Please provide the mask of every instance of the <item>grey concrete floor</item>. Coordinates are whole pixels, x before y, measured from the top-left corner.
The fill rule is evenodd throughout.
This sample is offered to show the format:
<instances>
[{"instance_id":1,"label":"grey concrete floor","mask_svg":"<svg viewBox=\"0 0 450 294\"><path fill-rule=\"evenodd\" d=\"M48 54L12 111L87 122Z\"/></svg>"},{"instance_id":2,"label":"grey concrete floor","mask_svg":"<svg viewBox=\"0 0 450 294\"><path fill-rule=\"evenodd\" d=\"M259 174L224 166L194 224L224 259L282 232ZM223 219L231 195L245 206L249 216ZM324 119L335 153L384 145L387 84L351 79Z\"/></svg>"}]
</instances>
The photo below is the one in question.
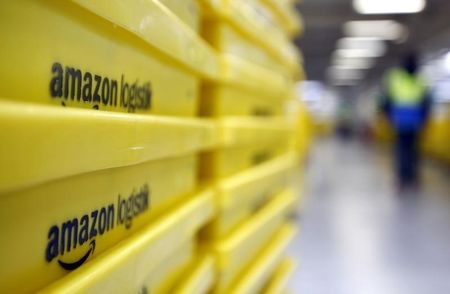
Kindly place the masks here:
<instances>
[{"instance_id":1,"label":"grey concrete floor","mask_svg":"<svg viewBox=\"0 0 450 294\"><path fill-rule=\"evenodd\" d=\"M300 232L290 247L288 252L300 263L288 286L291 293L320 294L431 294L450 293L450 176L447 168L431 162L424 162L422 170L423 185L420 192L400 195L396 191L388 152L355 142L345 142L335 139L322 139L313 146L305 177L304 203L300 217Z\"/></svg>"}]
</instances>

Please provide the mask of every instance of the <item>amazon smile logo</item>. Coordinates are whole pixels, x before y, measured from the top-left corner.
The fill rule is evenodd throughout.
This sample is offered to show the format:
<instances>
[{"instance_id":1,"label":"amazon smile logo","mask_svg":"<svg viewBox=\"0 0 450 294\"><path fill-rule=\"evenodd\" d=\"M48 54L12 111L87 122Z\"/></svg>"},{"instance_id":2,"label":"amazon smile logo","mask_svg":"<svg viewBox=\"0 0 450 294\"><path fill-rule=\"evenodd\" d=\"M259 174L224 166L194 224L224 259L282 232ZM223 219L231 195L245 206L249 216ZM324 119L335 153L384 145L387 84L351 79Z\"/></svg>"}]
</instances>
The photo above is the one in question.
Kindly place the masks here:
<instances>
[{"instance_id":1,"label":"amazon smile logo","mask_svg":"<svg viewBox=\"0 0 450 294\"><path fill-rule=\"evenodd\" d=\"M94 254L97 236L104 235L118 227L123 226L127 229L131 228L133 219L147 210L149 205L149 189L147 184L144 184L138 192L134 190L128 198L123 198L119 194L116 202L94 210L80 217L76 217L66 221L59 225L53 225L49 230L47 235L48 239L45 254L46 261L50 263L57 258L58 263L64 270L74 270L86 262ZM64 261L65 255L73 251L78 255L79 250L75 250L89 241L89 246L86 252L81 254L79 259L73 262Z\"/></svg>"},{"instance_id":2,"label":"amazon smile logo","mask_svg":"<svg viewBox=\"0 0 450 294\"><path fill-rule=\"evenodd\" d=\"M79 267L88 259L90 255L94 253L95 249L95 239L90 242L90 246L89 249L79 260L72 263L67 263L60 260L58 260L59 265L66 270L74 270Z\"/></svg>"}]
</instances>

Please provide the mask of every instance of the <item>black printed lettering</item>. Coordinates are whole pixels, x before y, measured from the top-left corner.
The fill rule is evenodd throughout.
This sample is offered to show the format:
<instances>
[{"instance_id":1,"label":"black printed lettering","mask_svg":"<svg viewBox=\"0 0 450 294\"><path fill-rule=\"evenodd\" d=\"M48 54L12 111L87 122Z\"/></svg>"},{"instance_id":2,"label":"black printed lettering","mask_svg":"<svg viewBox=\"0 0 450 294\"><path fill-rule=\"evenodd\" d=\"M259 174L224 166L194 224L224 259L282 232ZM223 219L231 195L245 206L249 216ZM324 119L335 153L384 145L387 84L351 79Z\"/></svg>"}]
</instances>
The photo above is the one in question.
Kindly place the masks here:
<instances>
[{"instance_id":1,"label":"black printed lettering","mask_svg":"<svg viewBox=\"0 0 450 294\"><path fill-rule=\"evenodd\" d=\"M103 235L104 231L105 233L106 226L106 222L107 222L106 218L107 214L106 213L106 209L103 207L100 211L98 220L99 218L98 227L99 235Z\"/></svg>"},{"instance_id":2,"label":"black printed lettering","mask_svg":"<svg viewBox=\"0 0 450 294\"><path fill-rule=\"evenodd\" d=\"M76 248L77 244L78 232L78 220L79 219L75 218L73 219L68 221L62 224L61 231L61 236L60 241L61 239L60 248L60 254L62 255L66 252L64 251L70 252L72 247L72 241L73 243L73 248Z\"/></svg>"},{"instance_id":3,"label":"black printed lettering","mask_svg":"<svg viewBox=\"0 0 450 294\"><path fill-rule=\"evenodd\" d=\"M120 194L117 197L117 205L113 203L96 208L89 213L84 214L79 217L72 218L58 225L52 225L47 234L47 243L45 249L45 258L48 263L59 256L63 256L72 251L84 250L84 252L79 260L73 262L69 256L70 263L64 258L58 258L58 264L66 270L72 270L82 265L90 256L94 254L96 238L98 236L106 234L116 226L122 226L128 229L132 226L134 219L143 213L148 210L150 193L149 186L145 184L139 189L132 189L130 194L126 197L122 198ZM81 245L89 243L89 247Z\"/></svg>"},{"instance_id":4,"label":"black printed lettering","mask_svg":"<svg viewBox=\"0 0 450 294\"><path fill-rule=\"evenodd\" d=\"M95 74L70 66L63 67L61 63L55 62L51 68L51 75L49 87L51 97L65 99L60 103L64 106L71 106L65 101L69 99L75 103L91 103L93 109L99 109L103 106L120 107L124 111L131 113L141 110L147 110L151 108L152 91L150 82L141 84L137 78L133 84L127 82L124 75L122 73L119 88L118 80L97 73Z\"/></svg>"},{"instance_id":5,"label":"black printed lettering","mask_svg":"<svg viewBox=\"0 0 450 294\"><path fill-rule=\"evenodd\" d=\"M63 69L61 64L59 63L54 63L51 69L53 76L51 79L50 84L50 92L52 97L62 97L63 87Z\"/></svg>"},{"instance_id":6,"label":"black printed lettering","mask_svg":"<svg viewBox=\"0 0 450 294\"><path fill-rule=\"evenodd\" d=\"M80 220L80 224L79 241L80 246L89 240L89 216L86 214L85 216L84 214Z\"/></svg>"},{"instance_id":7,"label":"black printed lettering","mask_svg":"<svg viewBox=\"0 0 450 294\"><path fill-rule=\"evenodd\" d=\"M85 84L83 86L83 101L86 102L91 102L92 100L92 77L91 73L87 72L85 74L83 79Z\"/></svg>"},{"instance_id":8,"label":"black printed lettering","mask_svg":"<svg viewBox=\"0 0 450 294\"><path fill-rule=\"evenodd\" d=\"M107 105L110 98L109 96L110 94L110 89L109 80L108 78L104 78L102 84L102 104L106 106Z\"/></svg>"},{"instance_id":9,"label":"black printed lettering","mask_svg":"<svg viewBox=\"0 0 450 294\"><path fill-rule=\"evenodd\" d=\"M109 99L110 106L117 106L117 102L118 88L117 81L115 80L111 80L111 90L110 101Z\"/></svg>"},{"instance_id":10,"label":"black printed lettering","mask_svg":"<svg viewBox=\"0 0 450 294\"><path fill-rule=\"evenodd\" d=\"M64 96L66 99L69 98L73 101L76 95L77 101L80 101L81 95L81 85L82 75L80 70L70 67L66 67L65 75L65 79Z\"/></svg>"},{"instance_id":11,"label":"black printed lettering","mask_svg":"<svg viewBox=\"0 0 450 294\"><path fill-rule=\"evenodd\" d=\"M91 215L92 221L89 237L89 239L91 239L98 235L97 234L96 224L97 222L98 210L95 210L91 212Z\"/></svg>"},{"instance_id":12,"label":"black printed lettering","mask_svg":"<svg viewBox=\"0 0 450 294\"><path fill-rule=\"evenodd\" d=\"M95 75L94 78L95 82L95 86L93 98L93 102L97 102L99 103L101 99L99 92L100 91L101 81L102 80L101 76L97 75Z\"/></svg>"},{"instance_id":13,"label":"black printed lettering","mask_svg":"<svg viewBox=\"0 0 450 294\"><path fill-rule=\"evenodd\" d=\"M59 252L58 248L59 240L59 230L58 226L52 226L49 231L48 236L48 241L46 249L46 258L47 262L51 262L54 258L58 256Z\"/></svg>"},{"instance_id":14,"label":"black printed lettering","mask_svg":"<svg viewBox=\"0 0 450 294\"><path fill-rule=\"evenodd\" d=\"M115 215L114 208L114 204L110 204L108 207L107 220L107 231L114 228L114 223Z\"/></svg>"}]
</instances>

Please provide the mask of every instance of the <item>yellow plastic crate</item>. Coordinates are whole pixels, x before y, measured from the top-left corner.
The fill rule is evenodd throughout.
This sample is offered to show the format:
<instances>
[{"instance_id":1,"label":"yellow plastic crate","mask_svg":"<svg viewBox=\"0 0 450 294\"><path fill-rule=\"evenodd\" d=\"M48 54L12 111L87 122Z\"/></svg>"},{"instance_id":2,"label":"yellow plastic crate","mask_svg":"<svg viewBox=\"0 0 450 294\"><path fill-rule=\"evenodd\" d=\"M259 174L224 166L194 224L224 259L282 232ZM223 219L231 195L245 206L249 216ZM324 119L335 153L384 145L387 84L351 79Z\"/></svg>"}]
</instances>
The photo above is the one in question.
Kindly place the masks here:
<instances>
[{"instance_id":1,"label":"yellow plastic crate","mask_svg":"<svg viewBox=\"0 0 450 294\"><path fill-rule=\"evenodd\" d=\"M213 284L215 280L215 268L213 256L205 255L197 259L193 267L189 269L189 272L186 272L187 277L178 282L178 286L174 289L172 293L181 294L204 294L209 293L212 288Z\"/></svg>"},{"instance_id":2,"label":"yellow plastic crate","mask_svg":"<svg viewBox=\"0 0 450 294\"><path fill-rule=\"evenodd\" d=\"M200 27L200 9L197 0L182 0L184 1L176 0L155 0L160 2L174 13L186 24L195 31L198 31Z\"/></svg>"},{"instance_id":3,"label":"yellow plastic crate","mask_svg":"<svg viewBox=\"0 0 450 294\"><path fill-rule=\"evenodd\" d=\"M444 151L443 156L444 154L444 159L446 160L447 164L450 164L450 143L448 140L444 145ZM444 126L444 129L447 131L443 134L448 138L450 138L450 114L449 116L446 120L446 122Z\"/></svg>"},{"instance_id":4,"label":"yellow plastic crate","mask_svg":"<svg viewBox=\"0 0 450 294\"><path fill-rule=\"evenodd\" d=\"M173 255L175 251L183 248L189 249L185 246L180 249L180 245L195 241L198 230L212 217L213 211L212 192L206 192L196 196L191 200L155 223L147 227L131 237L120 243L115 247L82 266L77 270L72 272L45 289L43 293L139 293L143 289L154 289L159 291L164 289L164 283L160 285L151 284L153 274L164 271L157 268L161 265L168 266L164 263ZM165 277L171 279L170 275Z\"/></svg>"},{"instance_id":5,"label":"yellow plastic crate","mask_svg":"<svg viewBox=\"0 0 450 294\"><path fill-rule=\"evenodd\" d=\"M271 8L273 13L273 23L282 27L287 34L291 37L293 37L302 33L304 28L303 20L299 12L297 12L294 5L288 1L272 0L259 0L260 3L267 5L267 7Z\"/></svg>"},{"instance_id":6,"label":"yellow plastic crate","mask_svg":"<svg viewBox=\"0 0 450 294\"><path fill-rule=\"evenodd\" d=\"M104 169L132 165L158 159L194 153L202 149L216 145L218 135L214 123L204 120L160 117L102 112L92 110L70 109L61 109L49 106L11 102L0 100L0 158L0 166L7 167L0 171L0 195L13 190L68 176Z\"/></svg>"},{"instance_id":7,"label":"yellow plastic crate","mask_svg":"<svg viewBox=\"0 0 450 294\"><path fill-rule=\"evenodd\" d=\"M303 21L293 4L287 1L273 0L246 0L246 5L251 7L249 8L254 11L252 14L253 18L258 20L259 23L266 26L266 28L276 31L275 33L281 32L291 38L302 32L303 28Z\"/></svg>"},{"instance_id":8,"label":"yellow plastic crate","mask_svg":"<svg viewBox=\"0 0 450 294\"><path fill-rule=\"evenodd\" d=\"M297 75L299 71L300 57L294 45L276 28L261 19L259 12L246 1L236 0L201 0L207 19L204 24L204 36L218 51L234 54L253 61L272 69L279 70L284 73L290 75Z\"/></svg>"},{"instance_id":9,"label":"yellow plastic crate","mask_svg":"<svg viewBox=\"0 0 450 294\"><path fill-rule=\"evenodd\" d=\"M112 4L110 0L99 0L95 1L85 0L72 0L91 11L107 19L124 28L182 64L190 68L197 73L204 75L209 78L217 78L219 74L220 68L216 57L216 53L192 31L180 28L180 21L173 22L174 19L173 14L160 13L168 11L159 1L155 0L150 1L132 0L116 0ZM151 22L148 17L152 15ZM163 30L154 28L165 28Z\"/></svg>"},{"instance_id":10,"label":"yellow plastic crate","mask_svg":"<svg viewBox=\"0 0 450 294\"><path fill-rule=\"evenodd\" d=\"M214 22L212 21L206 23L203 36L219 52L239 57L275 72L279 73L286 77L290 77L292 74L286 66L280 62L269 53L261 46L241 34L231 26L219 21Z\"/></svg>"},{"instance_id":11,"label":"yellow plastic crate","mask_svg":"<svg viewBox=\"0 0 450 294\"><path fill-rule=\"evenodd\" d=\"M262 163L286 152L290 149L291 139L293 132L292 126L287 121L282 118L228 118L219 120L218 121L220 136L219 148L204 155L202 162L202 176L205 178L212 178L216 179L231 175Z\"/></svg>"},{"instance_id":12,"label":"yellow plastic crate","mask_svg":"<svg viewBox=\"0 0 450 294\"><path fill-rule=\"evenodd\" d=\"M298 213L302 211L303 209L304 204L304 200L305 178L305 167L302 162L295 167L293 172L290 185L289 185L297 197L297 200L294 206L294 213Z\"/></svg>"},{"instance_id":13,"label":"yellow plastic crate","mask_svg":"<svg viewBox=\"0 0 450 294\"><path fill-rule=\"evenodd\" d=\"M309 145L311 144L312 134L313 125L311 121L311 117L307 110L305 106L299 99L294 96L293 99L288 100L286 104L287 105L286 109L288 109L286 116L289 121L293 126L294 134L291 138L292 142L292 147L294 151L299 152L301 159L304 160L308 153Z\"/></svg>"},{"instance_id":14,"label":"yellow plastic crate","mask_svg":"<svg viewBox=\"0 0 450 294\"><path fill-rule=\"evenodd\" d=\"M212 162L212 166L211 167L213 170L210 174L209 178L219 179L236 174L239 172L261 164L269 160L286 153L288 149L282 141L280 147L273 144L262 144L258 146L249 146L230 148L223 149L219 151L213 152L208 160Z\"/></svg>"},{"instance_id":15,"label":"yellow plastic crate","mask_svg":"<svg viewBox=\"0 0 450 294\"><path fill-rule=\"evenodd\" d=\"M203 94L201 114L205 116L221 117L226 116L278 116L283 114L284 108L284 101L281 99L274 99L273 98L266 99L255 93L228 86L210 86L205 88Z\"/></svg>"},{"instance_id":16,"label":"yellow plastic crate","mask_svg":"<svg viewBox=\"0 0 450 294\"><path fill-rule=\"evenodd\" d=\"M247 0L246 3L251 6L252 9L256 11L255 17L257 17L259 21L270 27L282 32L285 33L282 26L280 26L279 22L272 8L265 3L264 0Z\"/></svg>"},{"instance_id":17,"label":"yellow plastic crate","mask_svg":"<svg viewBox=\"0 0 450 294\"><path fill-rule=\"evenodd\" d=\"M271 274L279 263L282 258L283 252L286 248L294 236L296 230L294 225L290 224L285 224L276 234L266 246L263 252L259 254L257 258L252 263L248 268L245 273L241 275L239 281L234 285L229 293L236 293L245 294L260 293L269 279Z\"/></svg>"},{"instance_id":18,"label":"yellow plastic crate","mask_svg":"<svg viewBox=\"0 0 450 294\"><path fill-rule=\"evenodd\" d=\"M121 0L112 1L102 0L97 1L81 0L66 1L46 0L33 1L18 0L0 2L0 19L2 42L0 49L1 66L0 71L0 95L12 99L48 104L61 107L68 106L123 112L159 114L185 116L195 116L198 106L200 77L216 77L219 73L219 64L214 53L205 42L157 1Z\"/></svg>"},{"instance_id":19,"label":"yellow plastic crate","mask_svg":"<svg viewBox=\"0 0 450 294\"><path fill-rule=\"evenodd\" d=\"M227 86L212 86L204 88L203 94L201 114L205 116L221 117L226 116L275 116L283 114L284 104L283 100L277 99L266 99L250 91L242 90Z\"/></svg>"},{"instance_id":20,"label":"yellow plastic crate","mask_svg":"<svg viewBox=\"0 0 450 294\"><path fill-rule=\"evenodd\" d=\"M236 231L223 240L216 242L212 247L213 251L217 258L218 274L218 278L214 290L217 293L228 293L229 287L233 285L245 271L246 268L249 264L265 246L285 220L292 204L295 200L292 194L285 193L278 196L252 217Z\"/></svg>"},{"instance_id":21,"label":"yellow plastic crate","mask_svg":"<svg viewBox=\"0 0 450 294\"><path fill-rule=\"evenodd\" d=\"M197 155L189 155L180 157L163 159L126 167L104 170L62 179L24 190L0 195L0 229L8 238L0 241L1 252L15 252L15 255L6 255L2 257L0 271L0 292L14 292L21 288L24 280L31 286L42 285L62 276L75 267L74 263L86 257L90 259L102 253L164 213L173 206L186 200L189 195L197 186ZM86 256L94 241L95 250Z\"/></svg>"},{"instance_id":22,"label":"yellow plastic crate","mask_svg":"<svg viewBox=\"0 0 450 294\"><path fill-rule=\"evenodd\" d=\"M232 177L220 181L217 185L217 203L218 209L217 214L214 220L205 231L210 238L217 239L225 236L240 226L245 220L256 212L281 191L291 184L292 176L296 166L296 156L291 154L273 160Z\"/></svg>"},{"instance_id":23,"label":"yellow plastic crate","mask_svg":"<svg viewBox=\"0 0 450 294\"><path fill-rule=\"evenodd\" d=\"M223 54L218 57L221 64L221 72L219 80L220 85L226 85L248 90L263 97L273 97L278 100L284 100L284 97L288 92L290 88L291 82L288 78L284 77L278 73L268 70L249 61L229 54Z\"/></svg>"},{"instance_id":24,"label":"yellow plastic crate","mask_svg":"<svg viewBox=\"0 0 450 294\"><path fill-rule=\"evenodd\" d=\"M273 72L232 55L224 55L221 57L222 65L222 72L221 79L212 83L208 83L204 86L200 106L200 113L205 116L231 116L254 115L260 116L279 115L283 113L284 102L288 92L289 85L289 81L282 76Z\"/></svg>"},{"instance_id":25,"label":"yellow plastic crate","mask_svg":"<svg viewBox=\"0 0 450 294\"><path fill-rule=\"evenodd\" d=\"M145 275L145 286L141 288L141 292L157 294L161 294L172 293L174 286L178 284L183 277L184 273L188 270L194 258L196 247L195 249L196 243L191 241L185 244L177 242L180 245L178 249L165 259L153 270Z\"/></svg>"},{"instance_id":26,"label":"yellow plastic crate","mask_svg":"<svg viewBox=\"0 0 450 294\"><path fill-rule=\"evenodd\" d=\"M439 117L435 117L429 121L425 130L424 134L422 138L422 148L430 155L434 157L439 160L442 160L450 164L450 110L448 114L443 114Z\"/></svg>"},{"instance_id":27,"label":"yellow plastic crate","mask_svg":"<svg viewBox=\"0 0 450 294\"><path fill-rule=\"evenodd\" d=\"M288 282L288 281L295 269L296 264L294 260L290 259L284 259L277 267L272 275L269 280L269 281L262 292L264 294L282 294Z\"/></svg>"},{"instance_id":28,"label":"yellow plastic crate","mask_svg":"<svg viewBox=\"0 0 450 294\"><path fill-rule=\"evenodd\" d=\"M225 52L229 54L235 55L260 65L271 70L288 75L288 71L286 71L285 67L269 54L262 48L240 34L230 26L228 26L218 23L209 27L208 30L210 30L208 37L213 36L215 37L208 38L216 49L217 48L220 52Z\"/></svg>"}]
</instances>

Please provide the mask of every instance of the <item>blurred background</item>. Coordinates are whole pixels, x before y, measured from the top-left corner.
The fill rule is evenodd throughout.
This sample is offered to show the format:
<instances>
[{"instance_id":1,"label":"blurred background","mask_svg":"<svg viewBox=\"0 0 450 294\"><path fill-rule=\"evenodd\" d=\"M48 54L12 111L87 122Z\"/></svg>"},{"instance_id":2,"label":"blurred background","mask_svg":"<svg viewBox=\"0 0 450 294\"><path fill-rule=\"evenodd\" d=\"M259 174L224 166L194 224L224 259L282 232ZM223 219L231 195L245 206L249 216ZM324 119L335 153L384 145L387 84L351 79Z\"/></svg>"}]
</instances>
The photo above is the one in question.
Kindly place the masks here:
<instances>
[{"instance_id":1,"label":"blurred background","mask_svg":"<svg viewBox=\"0 0 450 294\"><path fill-rule=\"evenodd\" d=\"M295 280L291 281L293 293L450 293L450 90L450 2L443 0L305 0L297 6L305 20L305 33L295 41L303 52L307 81L298 83L297 88L311 115L316 136L309 157L306 171L305 198L301 217L302 231L290 250L301 260ZM419 127L404 131L403 114L405 103L397 102L409 94L395 92L396 85L407 91L415 87L422 89L415 102L405 108L421 111ZM415 71L408 71L404 63L413 54L415 61ZM398 73L409 78L401 80L393 76Z\"/></svg>"}]
</instances>

